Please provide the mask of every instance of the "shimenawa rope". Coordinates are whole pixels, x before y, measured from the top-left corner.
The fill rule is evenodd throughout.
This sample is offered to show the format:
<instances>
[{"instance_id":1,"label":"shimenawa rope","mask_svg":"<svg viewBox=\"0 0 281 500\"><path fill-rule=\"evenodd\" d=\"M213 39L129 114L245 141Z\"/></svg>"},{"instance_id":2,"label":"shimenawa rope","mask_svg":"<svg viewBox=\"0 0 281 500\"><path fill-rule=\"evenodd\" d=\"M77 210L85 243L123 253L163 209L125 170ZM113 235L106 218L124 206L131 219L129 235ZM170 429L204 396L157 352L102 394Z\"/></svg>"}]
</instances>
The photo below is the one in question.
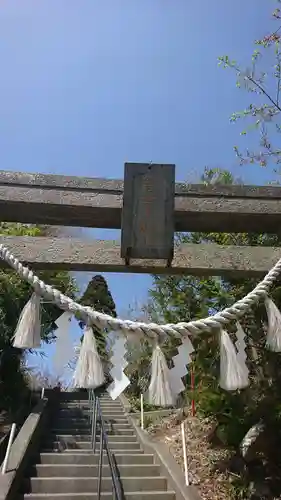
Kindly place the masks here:
<instances>
[{"instance_id":1,"label":"shimenawa rope","mask_svg":"<svg viewBox=\"0 0 281 500\"><path fill-rule=\"evenodd\" d=\"M224 309L213 316L203 319L187 322L182 322L175 324L161 324L136 322L128 320L122 320L96 311L90 307L86 307L79 304L62 293L58 290L46 284L41 280L28 268L23 265L9 250L6 246L0 243L0 257L8 263L21 277L32 285L36 293L50 300L63 310L77 313L97 326L102 328L106 327L115 331L121 330L124 334L133 332L153 337L161 336L166 334L180 337L188 335L194 335L214 329L220 329L225 326L230 322L239 318L245 314L248 309L262 298L266 297L270 288L281 272L281 258L276 264L268 273L265 277L250 293L230 307Z\"/></svg>"}]
</instances>

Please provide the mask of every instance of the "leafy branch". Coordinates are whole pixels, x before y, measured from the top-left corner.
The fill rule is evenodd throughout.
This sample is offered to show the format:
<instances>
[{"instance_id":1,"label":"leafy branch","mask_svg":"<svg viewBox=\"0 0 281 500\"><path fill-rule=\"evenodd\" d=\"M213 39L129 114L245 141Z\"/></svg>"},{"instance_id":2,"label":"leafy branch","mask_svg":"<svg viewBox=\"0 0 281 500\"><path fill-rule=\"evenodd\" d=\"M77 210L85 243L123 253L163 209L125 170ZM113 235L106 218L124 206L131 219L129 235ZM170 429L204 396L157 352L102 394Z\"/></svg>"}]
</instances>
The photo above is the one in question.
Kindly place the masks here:
<instances>
[{"instance_id":1,"label":"leafy branch","mask_svg":"<svg viewBox=\"0 0 281 500\"><path fill-rule=\"evenodd\" d=\"M256 130L260 133L260 139L259 143L261 150L252 152L247 149L244 153L240 152L237 146L234 146L234 150L241 164L258 163L263 167L273 160L278 164L281 162L281 149L273 145L273 140L269 138L269 126L275 125L273 131L276 134L280 133L281 127L277 121L281 110L280 100L281 80L281 53L280 49L281 31L281 25L273 32L255 41L256 48L253 53L250 68L242 69L236 61L231 59L226 55L218 57L218 64L224 68L230 68L235 71L237 78L236 86L245 90L252 94L256 94L266 99L266 103L250 103L246 109L232 114L230 121L235 122L242 118L251 119L252 123L240 133L244 137L249 131ZM265 65L268 61L272 69L268 72L263 70L258 72L257 68L263 58ZM281 10L277 7L272 14L273 20L278 20L280 25L281 15ZM272 65L272 52L273 51L274 64ZM268 55L268 60L264 58Z\"/></svg>"}]
</instances>

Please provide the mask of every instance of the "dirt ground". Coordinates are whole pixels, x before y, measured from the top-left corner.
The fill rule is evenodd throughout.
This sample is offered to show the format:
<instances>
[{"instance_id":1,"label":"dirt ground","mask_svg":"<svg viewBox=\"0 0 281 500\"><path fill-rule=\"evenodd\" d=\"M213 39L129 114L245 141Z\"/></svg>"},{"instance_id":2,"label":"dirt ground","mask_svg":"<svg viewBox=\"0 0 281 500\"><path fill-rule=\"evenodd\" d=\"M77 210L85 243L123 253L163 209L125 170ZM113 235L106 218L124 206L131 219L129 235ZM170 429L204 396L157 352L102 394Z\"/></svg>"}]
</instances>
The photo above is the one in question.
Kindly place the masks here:
<instances>
[{"instance_id":1,"label":"dirt ground","mask_svg":"<svg viewBox=\"0 0 281 500\"><path fill-rule=\"evenodd\" d=\"M233 498L231 492L231 476L221 471L218 464L227 459L229 453L225 450L212 448L208 441L208 435L210 434L213 424L211 420L190 416L185 419L186 446L189 478L190 484L194 484L197 488L202 500L230 500ZM159 424L149 426L147 430L156 439L166 443L171 453L179 464L184 468L182 447L181 426L177 424L176 425L173 416L162 420Z\"/></svg>"}]
</instances>

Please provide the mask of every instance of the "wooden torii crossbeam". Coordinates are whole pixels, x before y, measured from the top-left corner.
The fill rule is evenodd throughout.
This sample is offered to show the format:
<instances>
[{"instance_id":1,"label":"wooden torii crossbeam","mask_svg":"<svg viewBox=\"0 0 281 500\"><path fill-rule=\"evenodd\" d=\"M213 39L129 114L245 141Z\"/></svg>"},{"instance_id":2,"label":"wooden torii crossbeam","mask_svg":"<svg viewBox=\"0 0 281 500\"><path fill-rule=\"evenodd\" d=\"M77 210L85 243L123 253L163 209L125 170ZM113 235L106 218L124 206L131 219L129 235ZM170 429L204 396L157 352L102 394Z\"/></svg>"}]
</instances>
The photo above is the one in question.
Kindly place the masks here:
<instances>
[{"instance_id":1,"label":"wooden torii crossbeam","mask_svg":"<svg viewBox=\"0 0 281 500\"><path fill-rule=\"evenodd\" d=\"M68 269L75 270L150 273L221 275L237 274L263 276L280 257L279 248L223 246L207 244L175 246L173 256L173 231L234 232L264 232L278 234L281 228L281 187L195 185L174 184L172 165L128 164L125 168L125 195L123 180L113 180L0 171L0 219L4 222L14 222L81 227L121 229L123 212L122 245L115 241L85 241L74 238L1 237L0 242L6 244L15 256L36 269ZM138 247L139 242L134 224L144 223L138 217L132 218L125 214L125 200L123 209L123 198L134 196L134 207L142 206L142 210L150 204L150 211L145 213L151 227L155 224L166 224L165 235L159 231L150 235L155 250L149 252L150 259L144 258L150 242L142 243L142 248ZM126 171L143 174L149 167L158 172L157 188L153 195L153 184L147 184L153 180L146 178L146 188L141 190L142 194L150 190L150 200L143 199L141 204L136 203L139 181L133 182L135 192L126 191ZM165 217L159 218L160 205L155 212L155 193L162 193L165 185L165 196L160 196L163 210L165 201ZM135 244L135 252L127 253L124 249L130 247L129 240ZM162 243L155 254L156 237ZM163 171L163 180L158 174Z\"/></svg>"}]
</instances>

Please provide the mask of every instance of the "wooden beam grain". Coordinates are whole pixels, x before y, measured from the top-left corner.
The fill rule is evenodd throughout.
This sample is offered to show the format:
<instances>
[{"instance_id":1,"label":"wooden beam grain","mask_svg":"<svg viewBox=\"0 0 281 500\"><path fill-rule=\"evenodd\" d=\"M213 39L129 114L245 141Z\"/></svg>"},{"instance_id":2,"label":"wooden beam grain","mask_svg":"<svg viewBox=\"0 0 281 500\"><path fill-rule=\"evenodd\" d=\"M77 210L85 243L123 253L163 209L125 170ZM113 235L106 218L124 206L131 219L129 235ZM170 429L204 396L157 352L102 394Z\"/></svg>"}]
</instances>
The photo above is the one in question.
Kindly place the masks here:
<instances>
[{"instance_id":1,"label":"wooden beam grain","mask_svg":"<svg viewBox=\"0 0 281 500\"><path fill-rule=\"evenodd\" d=\"M7 172L1 171L0 176L0 219L4 222L16 222L53 225L120 229L123 197L123 182L116 180L99 179ZM281 188L271 186L267 187L247 186L225 186L181 185L177 184L175 194L175 231L220 232L265 232L277 234L281 233Z\"/></svg>"},{"instance_id":2,"label":"wooden beam grain","mask_svg":"<svg viewBox=\"0 0 281 500\"><path fill-rule=\"evenodd\" d=\"M165 261L153 260L132 260L130 266L126 266L124 260L120 258L120 243L115 241L94 241L69 238L21 237L0 237L0 242L6 245L18 259L35 269L48 270L65 269L76 271L135 273L166 274L209 275L263 277L281 256L281 248L260 247L222 246L211 244L198 245L186 244L175 247L175 254L170 268L165 267ZM1 267L7 267L4 262L0 260Z\"/></svg>"},{"instance_id":3,"label":"wooden beam grain","mask_svg":"<svg viewBox=\"0 0 281 500\"><path fill-rule=\"evenodd\" d=\"M174 248L174 212L175 190L175 165L152 164L125 164L121 239L121 257L128 259L134 258L143 259L164 259L168 262L172 259Z\"/></svg>"}]
</instances>

